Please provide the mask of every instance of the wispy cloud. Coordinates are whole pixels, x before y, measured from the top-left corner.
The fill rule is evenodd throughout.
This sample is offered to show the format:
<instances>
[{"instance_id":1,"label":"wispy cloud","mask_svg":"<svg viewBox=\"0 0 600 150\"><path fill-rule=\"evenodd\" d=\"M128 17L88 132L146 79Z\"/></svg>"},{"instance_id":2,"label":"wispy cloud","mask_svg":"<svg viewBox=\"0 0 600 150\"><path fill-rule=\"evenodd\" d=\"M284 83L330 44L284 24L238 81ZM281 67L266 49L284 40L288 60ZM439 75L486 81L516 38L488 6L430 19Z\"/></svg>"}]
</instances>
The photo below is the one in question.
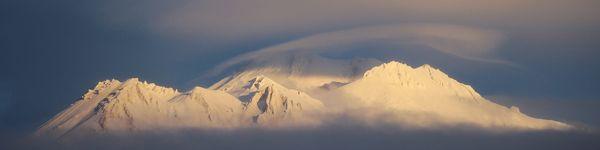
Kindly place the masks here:
<instances>
[{"instance_id":1,"label":"wispy cloud","mask_svg":"<svg viewBox=\"0 0 600 150\"><path fill-rule=\"evenodd\" d=\"M330 28L349 27L370 24L383 24L393 22L443 22L448 23L511 27L541 28L590 25L598 24L600 20L596 17L586 17L600 12L597 8L600 4L594 1L584 0L563 1L559 0L547 0L543 2L532 0L493 0L489 1L467 0L445 0L431 1L409 0L377 0L373 1L353 0L331 0L327 1L313 0L296 1L264 0L232 0L228 1L210 0L183 0L178 3L169 3L161 12L156 12L156 6L148 4L148 12L128 9L127 12L152 14L147 22L158 31L170 34L189 35L206 35L218 38L251 38L260 35L272 35L276 34L315 31Z\"/></svg>"},{"instance_id":2,"label":"wispy cloud","mask_svg":"<svg viewBox=\"0 0 600 150\"><path fill-rule=\"evenodd\" d=\"M495 56L495 47L503 42L504 37L502 33L497 31L464 26L432 24L405 24L403 25L371 26L338 31L321 33L296 40L290 41L247 53L231 59L217 66L209 75L215 75L230 67L244 62L268 59L278 55L288 54L300 51L303 53L312 53L317 54L325 52L330 52L343 53L352 50L352 44L369 41L381 41L388 42L395 45L399 48L417 45L431 48L440 52L449 54L463 59L488 63L495 63L516 66L515 64L501 59ZM366 48L365 51L370 51Z\"/></svg>"},{"instance_id":3,"label":"wispy cloud","mask_svg":"<svg viewBox=\"0 0 600 150\"><path fill-rule=\"evenodd\" d=\"M198 44L185 50L203 52L207 51L224 54L247 52L260 46L272 45L283 40L287 40L343 30L372 26L390 26L394 24L416 23L449 24L463 25L475 28L493 29L505 35L510 44L515 44L515 39L527 45L553 45L542 50L534 50L530 48L512 49L503 52L502 56L510 56L513 64L535 60L545 60L546 56L572 51L573 47L595 42L588 40L597 37L596 27L600 25L600 18L593 15L600 14L600 2L587 0L548 0L541 2L534 0L490 0L486 1L470 0L447 0L431 1L409 0L376 0L372 1L354 0L331 0L327 1L313 0L294 1L280 0L177 0L168 2L155 0L147 1L131 0L126 3L122 1L108 1L99 8L101 17L113 26L120 24L147 29L161 36L171 37ZM493 57L489 58L473 57L473 53L466 54L460 56L466 59L508 64L505 60ZM432 47L441 47L438 45L428 45ZM455 52L443 51L455 55ZM587 50L586 53L592 53L592 50ZM451 45L444 45L446 49Z\"/></svg>"}]
</instances>

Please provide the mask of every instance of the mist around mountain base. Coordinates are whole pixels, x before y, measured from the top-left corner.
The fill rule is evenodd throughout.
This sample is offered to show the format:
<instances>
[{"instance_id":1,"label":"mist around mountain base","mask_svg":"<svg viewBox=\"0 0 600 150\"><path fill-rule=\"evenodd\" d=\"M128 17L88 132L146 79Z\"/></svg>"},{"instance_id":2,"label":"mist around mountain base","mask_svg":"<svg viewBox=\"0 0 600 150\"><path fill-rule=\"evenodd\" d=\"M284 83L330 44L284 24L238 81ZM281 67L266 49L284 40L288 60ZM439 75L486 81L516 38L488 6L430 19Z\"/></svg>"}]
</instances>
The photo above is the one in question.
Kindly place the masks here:
<instances>
[{"instance_id":1,"label":"mist around mountain base","mask_svg":"<svg viewBox=\"0 0 600 150\"><path fill-rule=\"evenodd\" d=\"M135 79L125 81L109 80L101 82L70 107L46 123L31 137L6 140L13 149L223 149L428 149L596 149L599 145L594 142L599 137L595 130L557 121L532 117L522 113L517 106L503 106L487 100L468 85L456 81L438 69L428 65L413 67L394 61L386 63L363 59L347 61L334 60L318 57L292 57L291 61L262 63L249 69L231 75L207 88L197 87L192 90L184 92ZM336 69L328 70L315 66L324 65ZM327 75L314 75L325 70ZM33 140L39 145L26 145Z\"/></svg>"}]
</instances>

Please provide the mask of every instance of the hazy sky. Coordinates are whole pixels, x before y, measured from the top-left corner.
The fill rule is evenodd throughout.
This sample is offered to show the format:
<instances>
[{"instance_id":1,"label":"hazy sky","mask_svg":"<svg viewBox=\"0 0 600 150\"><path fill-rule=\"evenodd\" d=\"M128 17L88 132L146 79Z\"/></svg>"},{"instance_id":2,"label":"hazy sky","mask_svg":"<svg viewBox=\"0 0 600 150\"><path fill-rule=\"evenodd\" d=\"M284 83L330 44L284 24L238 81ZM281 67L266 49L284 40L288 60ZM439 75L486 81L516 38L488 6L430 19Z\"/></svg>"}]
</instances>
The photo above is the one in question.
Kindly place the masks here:
<instances>
[{"instance_id":1,"label":"hazy sky","mask_svg":"<svg viewBox=\"0 0 600 150\"><path fill-rule=\"evenodd\" d=\"M73 102L98 81L111 78L122 79L134 77L181 89L188 89L191 81L210 72L216 66L244 53L259 54L270 51L304 50L347 57L372 57L384 60L401 60L413 65L428 63L440 68L460 81L471 85L483 95L501 104L520 106L522 112L542 117L594 126L599 126L600 84L600 27L600 0L446 0L426 2L419 0L313 0L297 1L275 0L181 0L168 1L156 0L116 0L94 1L60 0L10 0L0 2L0 68L0 132L13 133L28 133ZM201 86L205 87L212 82L204 80Z\"/></svg>"}]
</instances>

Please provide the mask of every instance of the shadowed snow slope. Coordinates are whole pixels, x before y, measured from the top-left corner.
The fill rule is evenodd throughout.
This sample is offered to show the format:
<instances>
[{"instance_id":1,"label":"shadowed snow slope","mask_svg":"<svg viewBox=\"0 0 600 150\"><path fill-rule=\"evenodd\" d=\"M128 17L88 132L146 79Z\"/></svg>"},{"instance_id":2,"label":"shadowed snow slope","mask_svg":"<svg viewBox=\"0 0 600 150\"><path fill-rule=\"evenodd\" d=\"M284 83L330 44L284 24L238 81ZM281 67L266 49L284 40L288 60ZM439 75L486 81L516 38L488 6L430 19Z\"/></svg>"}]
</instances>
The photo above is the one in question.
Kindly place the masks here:
<instances>
[{"instance_id":1,"label":"shadowed snow slope","mask_svg":"<svg viewBox=\"0 0 600 150\"><path fill-rule=\"evenodd\" d=\"M282 126L311 125L317 125L319 120L310 115L315 115L324 109L324 107L321 101L315 99L303 92L286 88L266 77L261 75L259 75L247 82L237 86L221 89L236 96L245 103L246 107L245 112L245 116L252 117L254 122L264 126ZM312 114L304 114L306 113L314 113Z\"/></svg>"},{"instance_id":2,"label":"shadowed snow slope","mask_svg":"<svg viewBox=\"0 0 600 150\"><path fill-rule=\"evenodd\" d=\"M374 67L369 70L363 68L377 62L371 60L349 61L337 61L316 57L297 59L286 65L275 64L249 69L226 78L207 89L197 87L188 92L180 93L176 89L162 87L151 83L141 82L135 78L122 82L115 80L108 80L99 83L79 100L40 127L36 134L58 138L92 134L146 132L185 129L232 129L252 127L271 128L285 128L316 127L340 114L368 124L390 124L404 127L427 128L437 128L464 125L480 127L484 129L521 130L564 130L572 127L556 121L532 118L520 112L517 107L508 108L494 103L485 99L472 88L453 79L441 71L426 65L416 68L397 62L390 62ZM300 89L309 90L319 90L331 96L320 96L322 100L336 99L345 105L340 107L333 104L326 104ZM322 66L336 66L340 68L328 70L327 76L315 79L315 74L306 72L324 71ZM364 72L362 77L355 74ZM301 88L289 88L290 85ZM288 82L283 84L277 81Z\"/></svg>"}]
</instances>

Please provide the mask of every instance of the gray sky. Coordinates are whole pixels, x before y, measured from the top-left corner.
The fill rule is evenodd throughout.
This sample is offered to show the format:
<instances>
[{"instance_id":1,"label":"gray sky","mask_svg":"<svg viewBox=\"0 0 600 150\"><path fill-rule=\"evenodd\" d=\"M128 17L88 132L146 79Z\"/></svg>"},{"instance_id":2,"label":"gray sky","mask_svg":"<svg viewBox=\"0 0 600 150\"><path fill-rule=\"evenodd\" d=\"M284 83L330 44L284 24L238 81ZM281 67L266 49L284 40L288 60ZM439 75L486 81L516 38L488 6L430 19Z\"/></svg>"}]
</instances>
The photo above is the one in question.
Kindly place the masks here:
<instances>
[{"instance_id":1,"label":"gray sky","mask_svg":"<svg viewBox=\"0 0 600 150\"><path fill-rule=\"evenodd\" d=\"M600 125L599 115L600 95L599 88L600 66L600 16L600 2L593 0L490 0L486 1L470 0L446 0L426 2L415 0L385 0L367 1L357 0L299 1L265 0L180 0L170 1L152 0L111 0L94 2L70 0L49 1L39 0L0 1L0 53L0 68L0 132L26 133L30 132L81 96L85 91L99 81L110 78L123 79L134 77L181 89L189 88L189 82L207 73L216 66L247 52L255 52L282 45L287 49L301 47L321 53L351 57L373 57L385 60L402 60L414 65L428 63L440 68L458 80L472 85L483 95L502 104L520 106L523 113L594 126ZM451 41L449 45L440 45L435 42L410 41L414 36L426 39L433 37ZM426 24L431 27L422 32L409 31L403 26ZM441 37L434 33L448 33L457 36ZM340 37L352 39L331 42ZM214 81L205 80L202 87ZM431 34L425 31L439 31ZM390 33L384 37L380 37L384 33Z\"/></svg>"}]
</instances>

